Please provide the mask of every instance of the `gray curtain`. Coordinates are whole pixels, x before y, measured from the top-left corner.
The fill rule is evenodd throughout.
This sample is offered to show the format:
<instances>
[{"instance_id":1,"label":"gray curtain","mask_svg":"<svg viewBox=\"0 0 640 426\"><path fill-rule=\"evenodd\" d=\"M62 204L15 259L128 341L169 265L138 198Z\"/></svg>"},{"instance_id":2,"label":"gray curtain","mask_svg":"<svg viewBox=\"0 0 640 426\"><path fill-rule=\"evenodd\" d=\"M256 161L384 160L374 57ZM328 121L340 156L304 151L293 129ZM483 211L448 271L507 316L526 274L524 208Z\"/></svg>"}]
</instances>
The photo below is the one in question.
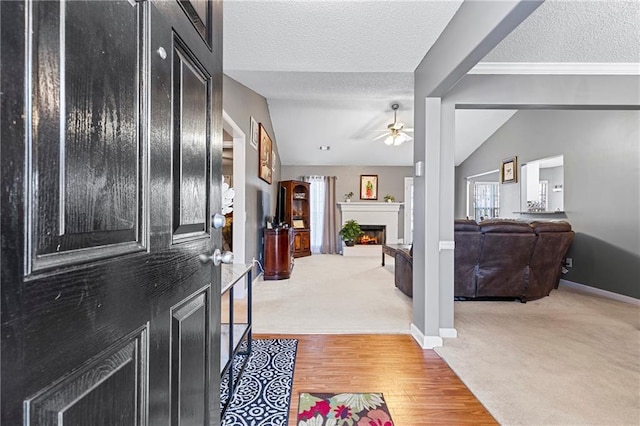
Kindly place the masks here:
<instances>
[{"instance_id":1,"label":"gray curtain","mask_svg":"<svg viewBox=\"0 0 640 426\"><path fill-rule=\"evenodd\" d=\"M330 254L339 253L338 235L339 229L339 225L337 221L338 216L337 212L336 187L336 176L325 176L324 179L325 186L324 225L323 239L321 249L321 253L326 254Z\"/></svg>"}]
</instances>

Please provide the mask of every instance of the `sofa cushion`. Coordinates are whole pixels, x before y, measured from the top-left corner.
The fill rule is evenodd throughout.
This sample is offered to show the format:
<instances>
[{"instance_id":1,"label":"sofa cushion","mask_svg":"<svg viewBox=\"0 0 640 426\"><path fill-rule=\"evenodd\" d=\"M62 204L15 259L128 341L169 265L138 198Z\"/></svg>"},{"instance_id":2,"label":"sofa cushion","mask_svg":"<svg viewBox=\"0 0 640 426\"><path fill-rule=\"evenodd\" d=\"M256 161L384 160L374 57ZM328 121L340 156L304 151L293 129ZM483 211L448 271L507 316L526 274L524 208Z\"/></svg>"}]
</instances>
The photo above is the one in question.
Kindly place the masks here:
<instances>
[{"instance_id":1,"label":"sofa cushion","mask_svg":"<svg viewBox=\"0 0 640 426\"><path fill-rule=\"evenodd\" d=\"M546 232L567 232L571 231L571 226L569 222L563 221L533 221L529 223L533 229L535 233Z\"/></svg>"},{"instance_id":2,"label":"sofa cushion","mask_svg":"<svg viewBox=\"0 0 640 426\"><path fill-rule=\"evenodd\" d=\"M528 223L520 221L505 219L490 219L484 221L479 224L481 233L523 233L530 234L535 233L533 229Z\"/></svg>"},{"instance_id":3,"label":"sofa cushion","mask_svg":"<svg viewBox=\"0 0 640 426\"><path fill-rule=\"evenodd\" d=\"M454 231L464 231L471 232L476 231L476 232L480 230L480 228L476 221L471 219L456 219L454 222Z\"/></svg>"}]
</instances>

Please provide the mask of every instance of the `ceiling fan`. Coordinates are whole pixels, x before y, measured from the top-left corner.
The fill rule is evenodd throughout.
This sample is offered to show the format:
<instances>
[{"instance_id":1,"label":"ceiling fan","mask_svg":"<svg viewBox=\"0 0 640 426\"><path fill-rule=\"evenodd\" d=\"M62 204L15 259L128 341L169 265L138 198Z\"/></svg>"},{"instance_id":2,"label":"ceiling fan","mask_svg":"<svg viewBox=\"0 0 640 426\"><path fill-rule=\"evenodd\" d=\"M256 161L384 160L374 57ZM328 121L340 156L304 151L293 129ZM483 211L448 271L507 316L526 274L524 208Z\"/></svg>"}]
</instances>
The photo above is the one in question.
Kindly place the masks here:
<instances>
[{"instance_id":1,"label":"ceiling fan","mask_svg":"<svg viewBox=\"0 0 640 426\"><path fill-rule=\"evenodd\" d=\"M373 139L374 141L385 137L384 142L385 144L391 146L398 146L405 142L412 140L412 137L405 132L411 132L414 130L410 128L404 128L404 123L397 122L397 111L399 108L399 104L395 103L390 106L394 112L393 123L388 124L385 133Z\"/></svg>"}]
</instances>

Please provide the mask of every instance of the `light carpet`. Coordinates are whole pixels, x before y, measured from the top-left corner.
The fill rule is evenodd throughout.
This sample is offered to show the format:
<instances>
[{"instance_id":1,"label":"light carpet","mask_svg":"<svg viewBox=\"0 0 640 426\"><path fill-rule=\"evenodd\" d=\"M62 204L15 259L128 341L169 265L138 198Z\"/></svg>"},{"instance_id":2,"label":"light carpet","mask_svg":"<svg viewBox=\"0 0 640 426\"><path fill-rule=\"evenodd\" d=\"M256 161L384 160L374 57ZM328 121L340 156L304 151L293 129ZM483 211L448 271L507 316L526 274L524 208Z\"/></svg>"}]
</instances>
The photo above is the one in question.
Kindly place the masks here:
<instances>
[{"instance_id":1,"label":"light carpet","mask_svg":"<svg viewBox=\"0 0 640 426\"><path fill-rule=\"evenodd\" d=\"M445 339L444 346L435 349L497 420L503 425L640 425L640 307L584 293L561 286L548 297L523 304L515 302L455 302L455 325L458 332L458 339Z\"/></svg>"},{"instance_id":2,"label":"light carpet","mask_svg":"<svg viewBox=\"0 0 640 426\"><path fill-rule=\"evenodd\" d=\"M394 284L393 260L387 256L387 266L381 267L381 257L346 257L339 255L314 255L297 259L290 279L269 281L255 280L253 287L253 332L257 334L281 333L286 334L409 334L412 317L412 300L397 289Z\"/></svg>"}]
</instances>

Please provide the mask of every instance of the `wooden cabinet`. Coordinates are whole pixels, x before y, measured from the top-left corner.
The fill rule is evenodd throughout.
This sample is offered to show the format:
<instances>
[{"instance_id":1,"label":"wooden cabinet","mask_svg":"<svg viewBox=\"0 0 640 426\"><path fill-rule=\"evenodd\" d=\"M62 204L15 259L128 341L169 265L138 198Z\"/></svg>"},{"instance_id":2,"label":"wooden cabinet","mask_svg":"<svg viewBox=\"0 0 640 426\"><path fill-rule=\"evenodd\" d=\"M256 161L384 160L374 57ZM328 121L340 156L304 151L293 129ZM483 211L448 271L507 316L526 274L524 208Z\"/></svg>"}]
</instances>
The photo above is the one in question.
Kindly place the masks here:
<instances>
[{"instance_id":1,"label":"wooden cabinet","mask_svg":"<svg viewBox=\"0 0 640 426\"><path fill-rule=\"evenodd\" d=\"M310 235L308 230L298 230L298 233L294 229L293 240L293 253L294 257L297 257L306 256L310 255ZM302 253L297 256L296 253Z\"/></svg>"},{"instance_id":2,"label":"wooden cabinet","mask_svg":"<svg viewBox=\"0 0 640 426\"><path fill-rule=\"evenodd\" d=\"M293 267L292 247L293 239L293 230L290 228L278 228L274 229L264 229L264 280L277 280L289 278Z\"/></svg>"},{"instance_id":3,"label":"wooden cabinet","mask_svg":"<svg viewBox=\"0 0 640 426\"><path fill-rule=\"evenodd\" d=\"M310 183L293 180L279 182L280 186L285 188L286 198L284 205L285 211L284 220L293 230L293 257L298 257L311 256L310 237Z\"/></svg>"}]
</instances>

